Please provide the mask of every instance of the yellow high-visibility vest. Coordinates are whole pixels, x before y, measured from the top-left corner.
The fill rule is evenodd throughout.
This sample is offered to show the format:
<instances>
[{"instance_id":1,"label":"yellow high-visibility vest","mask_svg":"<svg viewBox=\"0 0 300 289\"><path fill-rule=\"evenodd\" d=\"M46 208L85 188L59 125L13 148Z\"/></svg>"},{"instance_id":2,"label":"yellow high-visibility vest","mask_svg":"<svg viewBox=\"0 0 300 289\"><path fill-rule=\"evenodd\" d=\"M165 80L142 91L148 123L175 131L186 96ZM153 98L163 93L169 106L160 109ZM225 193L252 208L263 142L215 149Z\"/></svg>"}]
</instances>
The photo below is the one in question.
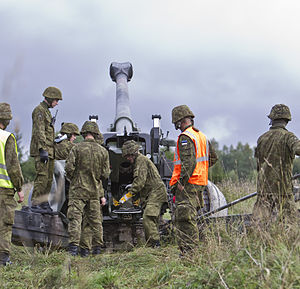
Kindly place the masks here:
<instances>
[{"instance_id":1,"label":"yellow high-visibility vest","mask_svg":"<svg viewBox=\"0 0 300 289\"><path fill-rule=\"evenodd\" d=\"M5 147L7 140L10 135L12 135L15 141L16 152L17 154L17 148L16 141L14 135L9 132L0 129L0 187L5 188L14 188L13 184L11 181L7 171L5 157Z\"/></svg>"}]
</instances>

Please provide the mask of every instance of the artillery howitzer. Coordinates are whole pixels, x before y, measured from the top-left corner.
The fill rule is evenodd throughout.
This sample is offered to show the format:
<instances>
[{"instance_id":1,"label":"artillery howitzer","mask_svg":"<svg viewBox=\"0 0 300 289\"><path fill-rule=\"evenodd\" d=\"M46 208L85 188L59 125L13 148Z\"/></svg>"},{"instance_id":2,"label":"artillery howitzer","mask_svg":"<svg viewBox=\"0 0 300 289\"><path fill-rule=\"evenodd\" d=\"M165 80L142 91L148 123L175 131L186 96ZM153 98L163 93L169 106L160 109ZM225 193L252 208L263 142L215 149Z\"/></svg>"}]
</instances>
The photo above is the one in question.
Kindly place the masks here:
<instances>
[{"instance_id":1,"label":"artillery howitzer","mask_svg":"<svg viewBox=\"0 0 300 289\"><path fill-rule=\"evenodd\" d=\"M165 157L164 150L175 146L176 142L163 136L160 126L161 115L152 115L153 126L150 132L140 132L132 120L129 103L129 98L127 82L131 80L133 73L132 65L128 63L113 63L110 67L110 77L116 84L116 112L115 119L108 132L103 134L104 145L109 153L111 172L108 182L104 185L105 195L108 201L107 205L103 207L103 229L104 241L107 248L116 249L129 245L131 247L143 239L142 214L141 209L135 209L129 201L122 206L118 206L113 202L118 200L126 193L126 189L133 179L133 171L132 166L127 160L123 158L121 148L124 142L128 140L134 140L140 145L140 152L149 157L157 167L170 195L169 199L173 200L169 189L169 181L171 177L173 168L172 161ZM54 178L49 200L54 213L50 214L35 213L30 210L30 196L28 201L29 207L24 207L21 211L16 211L12 239L15 244L26 244L32 247L36 244L66 247L68 243L67 220L62 210L65 198L64 161L56 161ZM209 182L204 194L205 212L213 210L227 203L224 196L214 184ZM224 210L217 215L226 215L228 211ZM96 121L99 117L91 117Z\"/></svg>"}]
</instances>

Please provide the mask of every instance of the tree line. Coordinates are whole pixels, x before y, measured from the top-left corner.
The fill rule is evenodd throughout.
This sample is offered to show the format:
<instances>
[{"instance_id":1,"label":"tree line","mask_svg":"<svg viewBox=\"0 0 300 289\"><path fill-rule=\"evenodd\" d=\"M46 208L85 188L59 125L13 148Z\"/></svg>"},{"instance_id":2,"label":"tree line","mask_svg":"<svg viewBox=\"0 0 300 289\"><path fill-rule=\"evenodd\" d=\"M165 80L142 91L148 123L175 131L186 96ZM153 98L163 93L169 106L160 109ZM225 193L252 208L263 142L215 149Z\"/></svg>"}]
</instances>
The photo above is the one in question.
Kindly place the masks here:
<instances>
[{"instance_id":1,"label":"tree line","mask_svg":"<svg viewBox=\"0 0 300 289\"><path fill-rule=\"evenodd\" d=\"M257 162L254 156L255 148L251 148L249 143L243 144L239 141L235 147L232 145L228 146L224 145L222 149L219 149L219 145L217 141L213 139L211 142L212 145L216 151L219 159L217 163L213 167L209 169L209 178L212 182L217 183L225 180L238 181L255 181L257 174ZM300 158L296 157L294 161L293 174L300 173Z\"/></svg>"}]
</instances>

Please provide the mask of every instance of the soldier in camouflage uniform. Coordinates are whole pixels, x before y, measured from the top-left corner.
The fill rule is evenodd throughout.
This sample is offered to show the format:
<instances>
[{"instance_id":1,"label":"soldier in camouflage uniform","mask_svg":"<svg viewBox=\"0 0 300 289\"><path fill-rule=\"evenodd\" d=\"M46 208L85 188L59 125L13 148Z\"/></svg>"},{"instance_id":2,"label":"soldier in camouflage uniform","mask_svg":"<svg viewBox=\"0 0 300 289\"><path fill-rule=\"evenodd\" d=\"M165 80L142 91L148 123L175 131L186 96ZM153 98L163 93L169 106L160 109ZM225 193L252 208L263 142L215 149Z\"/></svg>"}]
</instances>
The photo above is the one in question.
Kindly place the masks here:
<instances>
[{"instance_id":1,"label":"soldier in camouflage uniform","mask_svg":"<svg viewBox=\"0 0 300 289\"><path fill-rule=\"evenodd\" d=\"M59 89L53 87L49 87L43 92L44 100L32 111L32 134L30 148L30 156L35 158L35 164L36 176L34 182L32 197L32 210L38 212L51 212L52 210L48 202L48 196L51 189L54 169L54 159L55 155L54 148L54 118L52 118L49 108L53 108L57 105L59 100L62 100L62 95Z\"/></svg>"},{"instance_id":2,"label":"soldier in camouflage uniform","mask_svg":"<svg viewBox=\"0 0 300 289\"><path fill-rule=\"evenodd\" d=\"M59 137L55 138L55 146L54 144L55 152L55 159L58 160L66 160L71 150L75 144L73 143L75 139L76 141L76 136L80 135L79 129L78 129L77 125L76 125L72 123L62 123L62 127L61 128Z\"/></svg>"},{"instance_id":3,"label":"soldier in camouflage uniform","mask_svg":"<svg viewBox=\"0 0 300 289\"><path fill-rule=\"evenodd\" d=\"M73 142L80 133L78 128L76 124L70 123L62 123L62 126L59 134L55 139L54 150L55 148L55 159L58 160L66 160L71 150L75 145ZM68 202L69 181L65 178L65 201L60 211L62 213L65 215L67 214Z\"/></svg>"},{"instance_id":4,"label":"soldier in camouflage uniform","mask_svg":"<svg viewBox=\"0 0 300 289\"><path fill-rule=\"evenodd\" d=\"M272 108L268 118L270 118L270 130L259 137L255 151L255 156L257 159L257 168L258 172L257 183L257 200L254 206L253 213L254 220L261 220L267 223L277 220L280 221L289 216L295 216L297 212L293 195L292 176L292 166L295 155L300 155L300 141L294 134L286 129L286 125L291 119L291 114L289 108L283 104L276 104Z\"/></svg>"},{"instance_id":5,"label":"soldier in camouflage uniform","mask_svg":"<svg viewBox=\"0 0 300 289\"><path fill-rule=\"evenodd\" d=\"M175 214L175 218L177 241L182 254L189 252L196 247L199 242L199 232L196 219L198 210L203 207L203 200L202 193L208 181L208 167L212 166L218 159L216 154L206 136L193 126L193 122L194 115L187 105L181 105L176 107L172 111L172 121L176 129L180 129L181 133L178 138L177 145L174 157L174 169L170 184L172 193L176 195L175 203L176 207Z\"/></svg>"},{"instance_id":6,"label":"soldier in camouflage uniform","mask_svg":"<svg viewBox=\"0 0 300 289\"><path fill-rule=\"evenodd\" d=\"M109 158L107 150L100 145L95 140L100 133L98 126L95 122L86 121L81 129L81 133L84 137L84 141L75 145L71 151L67 159L65 168L66 176L70 181L68 215L69 223L68 229L69 235L69 253L74 256L78 254L78 248L82 232L81 228L83 213L93 233L93 254L99 254L101 246L103 245L103 233L100 200L102 205L105 205L106 200L101 189L101 178L108 178L110 172L109 165Z\"/></svg>"},{"instance_id":7,"label":"soldier in camouflage uniform","mask_svg":"<svg viewBox=\"0 0 300 289\"><path fill-rule=\"evenodd\" d=\"M126 158L134 167L132 185L128 193L134 196L133 197L140 193L140 204L143 209L143 223L146 241L153 247L159 247L160 245L158 227L159 218L162 205L167 202L167 193L166 188L162 180L156 167L151 160L139 152L139 146L135 141L131 140L125 142L122 147L122 156Z\"/></svg>"},{"instance_id":8,"label":"soldier in camouflage uniform","mask_svg":"<svg viewBox=\"0 0 300 289\"><path fill-rule=\"evenodd\" d=\"M23 178L18 158L16 141L14 135L6 131L5 130L12 118L12 115L10 105L6 103L0 103L0 265L5 265L10 263L9 255L11 242L12 227L14 220L14 214L16 206L16 202L14 198L15 192L17 192L19 198L18 202L21 203L24 199L24 195L22 191Z\"/></svg>"}]
</instances>

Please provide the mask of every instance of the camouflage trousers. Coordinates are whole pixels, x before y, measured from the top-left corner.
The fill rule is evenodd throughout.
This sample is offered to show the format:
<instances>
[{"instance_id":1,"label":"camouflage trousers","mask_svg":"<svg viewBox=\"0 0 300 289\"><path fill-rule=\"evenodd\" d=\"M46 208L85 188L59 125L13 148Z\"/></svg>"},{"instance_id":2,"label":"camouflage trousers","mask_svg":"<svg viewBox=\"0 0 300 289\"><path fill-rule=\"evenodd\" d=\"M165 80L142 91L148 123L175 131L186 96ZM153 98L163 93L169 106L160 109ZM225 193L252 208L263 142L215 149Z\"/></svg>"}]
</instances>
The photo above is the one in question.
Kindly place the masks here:
<instances>
[{"instance_id":1,"label":"camouflage trousers","mask_svg":"<svg viewBox=\"0 0 300 289\"><path fill-rule=\"evenodd\" d=\"M11 190L12 191L10 195L2 194L3 189L0 188L0 253L7 253L9 254L11 244L12 226L14 222L14 217L15 211L17 204L14 198L14 190ZM6 190L10 190L11 189L4 189Z\"/></svg>"},{"instance_id":2,"label":"camouflage trousers","mask_svg":"<svg viewBox=\"0 0 300 289\"><path fill-rule=\"evenodd\" d=\"M40 161L40 157L35 157L35 164L36 176L34 181L34 185L32 195L32 205L35 205L43 203L48 201L48 197L51 189L53 179L54 167L54 159L49 159L47 163L44 163Z\"/></svg>"},{"instance_id":3,"label":"camouflage trousers","mask_svg":"<svg viewBox=\"0 0 300 289\"><path fill-rule=\"evenodd\" d=\"M253 221L261 224L263 223L268 224L279 221L279 222L284 221L289 221L298 218L295 216L299 216L293 194L288 197L280 198L271 194L261 195L261 194L257 196L257 200L253 208Z\"/></svg>"},{"instance_id":4,"label":"camouflage trousers","mask_svg":"<svg viewBox=\"0 0 300 289\"><path fill-rule=\"evenodd\" d=\"M175 215L176 237L179 248L183 252L191 250L197 246L199 242L199 230L197 224L197 209L201 207L202 202L198 199L201 192L187 192L186 190L180 191L177 188L176 193L175 206L176 204Z\"/></svg>"},{"instance_id":5,"label":"camouflage trousers","mask_svg":"<svg viewBox=\"0 0 300 289\"><path fill-rule=\"evenodd\" d=\"M80 244L79 246L82 248L90 250L94 247L98 246L96 240L95 236L93 234L92 228L87 219L86 215L83 216L83 217L81 233ZM104 245L103 236L103 228L102 224L103 220L102 210L100 213L100 218L101 226L99 226L100 234L100 240L101 246ZM100 209L101 211L101 207L100 205Z\"/></svg>"},{"instance_id":6,"label":"camouflage trousers","mask_svg":"<svg viewBox=\"0 0 300 289\"><path fill-rule=\"evenodd\" d=\"M160 240L158 225L159 227L159 219L161 208L163 203L161 202L156 203L152 200L149 200L146 205L143 214L143 225L145 233L145 238L149 245L153 244L155 241L159 241L159 238Z\"/></svg>"},{"instance_id":7,"label":"camouflage trousers","mask_svg":"<svg viewBox=\"0 0 300 289\"><path fill-rule=\"evenodd\" d=\"M73 243L74 245L79 246L81 235L83 239L87 238L84 235L84 231L82 231L82 226L83 218L85 218L85 222L90 226L90 233L88 230L87 235L92 235L93 243L94 246L101 246L103 242L103 236L102 219L100 205L100 200L91 200L73 199L69 199L67 216L69 220L68 228L69 238L69 243Z\"/></svg>"}]
</instances>

